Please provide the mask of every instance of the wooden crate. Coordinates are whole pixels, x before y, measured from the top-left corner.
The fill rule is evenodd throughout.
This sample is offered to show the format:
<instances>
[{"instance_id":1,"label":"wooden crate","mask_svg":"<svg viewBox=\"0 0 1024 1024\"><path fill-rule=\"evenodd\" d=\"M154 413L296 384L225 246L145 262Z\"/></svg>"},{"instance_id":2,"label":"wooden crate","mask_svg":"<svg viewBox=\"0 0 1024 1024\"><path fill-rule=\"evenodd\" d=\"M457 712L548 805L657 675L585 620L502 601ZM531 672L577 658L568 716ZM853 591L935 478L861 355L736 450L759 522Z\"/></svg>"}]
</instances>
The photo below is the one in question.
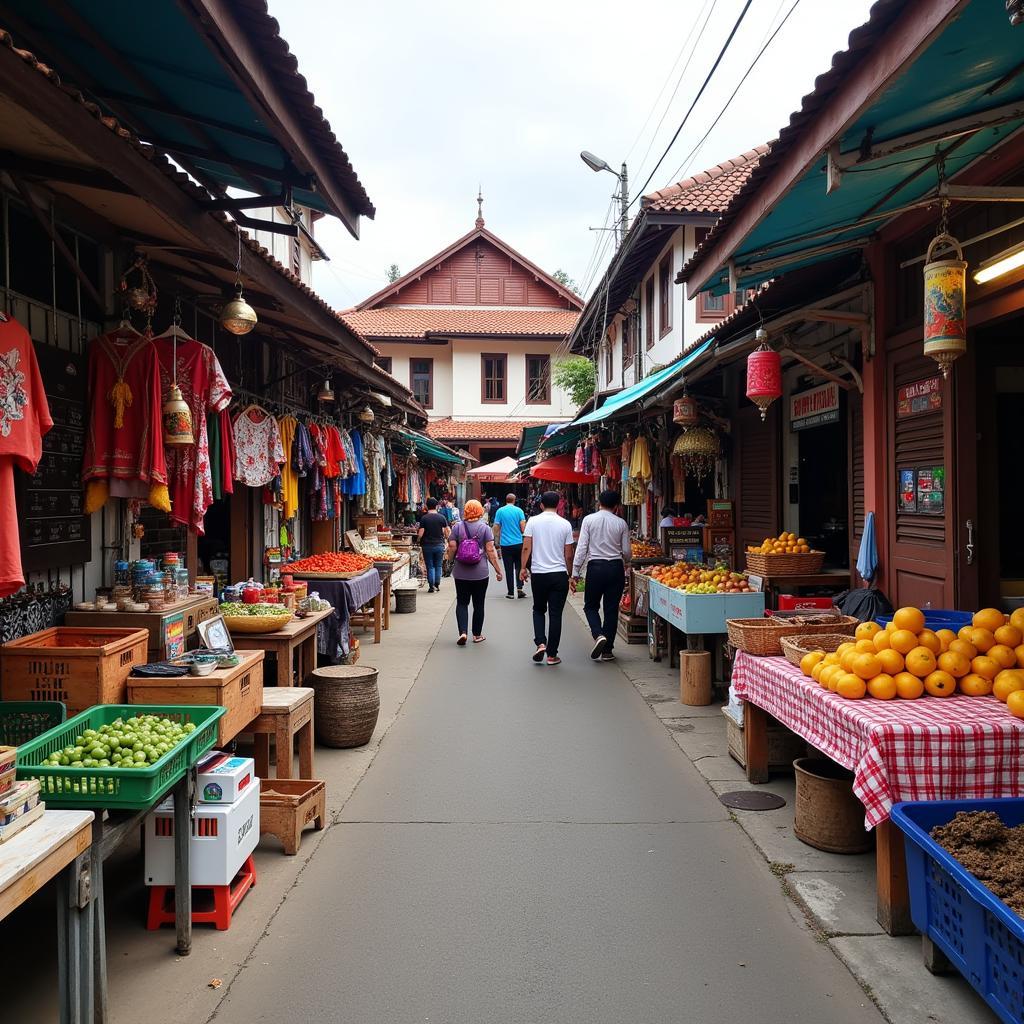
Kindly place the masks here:
<instances>
[{"instance_id":1,"label":"wooden crate","mask_svg":"<svg viewBox=\"0 0 1024 1024\"><path fill-rule=\"evenodd\" d=\"M139 705L162 704L198 705L217 705L226 708L226 713L219 719L217 745L221 746L231 741L261 714L263 702L263 661L266 653L261 650L237 652L241 664L232 668L215 670L211 675L200 677L186 675L181 677L163 678L130 677L128 681L128 703Z\"/></svg>"},{"instance_id":2,"label":"wooden crate","mask_svg":"<svg viewBox=\"0 0 1024 1024\"><path fill-rule=\"evenodd\" d=\"M62 701L70 716L98 704L122 704L126 702L126 681L132 669L147 662L148 631L144 629L63 627L50 628L5 644L0 649L1 687L3 700L44 701Z\"/></svg>"},{"instance_id":3,"label":"wooden crate","mask_svg":"<svg viewBox=\"0 0 1024 1024\"><path fill-rule=\"evenodd\" d=\"M629 645L647 644L647 617L628 615L620 611L618 618L617 632L619 637Z\"/></svg>"},{"instance_id":4,"label":"wooden crate","mask_svg":"<svg viewBox=\"0 0 1024 1024\"><path fill-rule=\"evenodd\" d=\"M282 843L286 854L293 855L298 852L302 832L306 826L312 823L318 832L325 827L325 782L317 780L277 779L260 779L260 834L273 833Z\"/></svg>"},{"instance_id":5,"label":"wooden crate","mask_svg":"<svg viewBox=\"0 0 1024 1024\"><path fill-rule=\"evenodd\" d=\"M808 746L804 740L774 719L770 719L768 729L768 748L769 770L774 771L793 771L793 760L807 756ZM737 724L726 708L721 710L726 721L728 753L741 767L746 768L746 758L743 728Z\"/></svg>"}]
</instances>

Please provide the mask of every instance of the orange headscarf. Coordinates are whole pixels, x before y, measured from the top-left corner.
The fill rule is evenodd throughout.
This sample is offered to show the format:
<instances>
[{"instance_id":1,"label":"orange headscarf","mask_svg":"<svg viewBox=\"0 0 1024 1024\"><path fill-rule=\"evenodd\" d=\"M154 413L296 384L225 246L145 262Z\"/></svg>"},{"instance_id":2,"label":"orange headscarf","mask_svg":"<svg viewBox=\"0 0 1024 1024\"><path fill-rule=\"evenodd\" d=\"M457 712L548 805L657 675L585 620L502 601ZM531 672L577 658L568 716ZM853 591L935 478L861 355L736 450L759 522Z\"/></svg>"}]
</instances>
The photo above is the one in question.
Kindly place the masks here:
<instances>
[{"instance_id":1,"label":"orange headscarf","mask_svg":"<svg viewBox=\"0 0 1024 1024\"><path fill-rule=\"evenodd\" d=\"M475 521L483 518L484 514L484 510L481 502L475 499L471 499L465 503L463 514L463 520L467 522Z\"/></svg>"}]
</instances>

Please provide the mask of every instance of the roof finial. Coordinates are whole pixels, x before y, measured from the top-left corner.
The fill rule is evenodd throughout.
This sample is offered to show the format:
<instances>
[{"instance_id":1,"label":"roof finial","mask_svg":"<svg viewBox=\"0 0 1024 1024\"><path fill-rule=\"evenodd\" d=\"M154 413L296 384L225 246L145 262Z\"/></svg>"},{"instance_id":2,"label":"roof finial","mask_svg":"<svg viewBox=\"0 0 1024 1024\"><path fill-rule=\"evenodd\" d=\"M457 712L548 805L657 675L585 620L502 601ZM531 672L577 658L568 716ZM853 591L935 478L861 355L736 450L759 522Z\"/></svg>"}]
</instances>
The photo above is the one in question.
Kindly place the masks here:
<instances>
[{"instance_id":1,"label":"roof finial","mask_svg":"<svg viewBox=\"0 0 1024 1024\"><path fill-rule=\"evenodd\" d=\"M478 189L477 204L478 202L478 214L475 223L475 227L479 230L484 228L485 222L482 213L482 205L483 201L482 190L482 184Z\"/></svg>"}]
</instances>

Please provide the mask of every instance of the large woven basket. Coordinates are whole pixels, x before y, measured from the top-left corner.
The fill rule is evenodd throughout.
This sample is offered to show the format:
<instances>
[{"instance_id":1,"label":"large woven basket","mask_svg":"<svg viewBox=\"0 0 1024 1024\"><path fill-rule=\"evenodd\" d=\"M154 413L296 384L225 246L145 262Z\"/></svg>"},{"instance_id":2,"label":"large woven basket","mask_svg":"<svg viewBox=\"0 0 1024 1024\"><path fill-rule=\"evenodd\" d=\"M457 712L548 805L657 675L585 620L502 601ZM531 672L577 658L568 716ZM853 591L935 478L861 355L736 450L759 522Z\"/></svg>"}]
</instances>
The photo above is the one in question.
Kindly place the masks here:
<instances>
[{"instance_id":1,"label":"large woven basket","mask_svg":"<svg viewBox=\"0 0 1024 1024\"><path fill-rule=\"evenodd\" d=\"M354 665L319 666L312 674L312 686L315 691L314 706L314 722L317 741L323 745L339 748L357 747L368 743L375 729L379 713L380 703L377 681L378 670L372 666Z\"/></svg>"},{"instance_id":2,"label":"large woven basket","mask_svg":"<svg viewBox=\"0 0 1024 1024\"><path fill-rule=\"evenodd\" d=\"M820 551L812 551L808 553L796 554L765 554L758 552L745 552L746 571L762 576L811 575L819 573L823 566L825 553Z\"/></svg>"},{"instance_id":3,"label":"large woven basket","mask_svg":"<svg viewBox=\"0 0 1024 1024\"><path fill-rule=\"evenodd\" d=\"M783 654L794 666L799 667L803 657L812 651L835 652L841 644L851 642L851 635L839 633L827 633L823 634L786 636L781 638L780 643Z\"/></svg>"},{"instance_id":4,"label":"large woven basket","mask_svg":"<svg viewBox=\"0 0 1024 1024\"><path fill-rule=\"evenodd\" d=\"M239 633L271 633L281 629L294 618L291 614L282 615L254 615L224 616L224 622L230 632Z\"/></svg>"},{"instance_id":5,"label":"large woven basket","mask_svg":"<svg viewBox=\"0 0 1024 1024\"><path fill-rule=\"evenodd\" d=\"M853 635L860 621L853 616L814 616L814 618L826 618L830 620L813 626L795 619L784 619L780 617L733 619L727 620L728 641L734 647L756 656L777 656L782 654L781 639L788 636L803 636L837 634Z\"/></svg>"}]
</instances>

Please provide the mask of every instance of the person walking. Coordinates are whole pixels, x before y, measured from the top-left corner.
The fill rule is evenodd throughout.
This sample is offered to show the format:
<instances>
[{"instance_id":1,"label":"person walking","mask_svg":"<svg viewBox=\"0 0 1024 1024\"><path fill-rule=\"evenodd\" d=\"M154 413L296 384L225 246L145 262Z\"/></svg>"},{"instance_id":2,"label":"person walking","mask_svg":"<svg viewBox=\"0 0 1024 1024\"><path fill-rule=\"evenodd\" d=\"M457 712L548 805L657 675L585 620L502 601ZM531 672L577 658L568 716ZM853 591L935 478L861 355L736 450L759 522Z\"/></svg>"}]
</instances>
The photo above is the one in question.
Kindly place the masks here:
<instances>
[{"instance_id":1,"label":"person walking","mask_svg":"<svg viewBox=\"0 0 1024 1024\"><path fill-rule=\"evenodd\" d=\"M452 529L448 544L448 557L454 559L453 575L456 589L456 620L459 633L457 644L464 647L468 643L469 607L472 601L472 632L474 645L483 642L484 601L489 580L488 562L494 567L496 580L501 583L503 575L495 548L493 533L484 520L484 509L480 502L474 499L466 502L461 520Z\"/></svg>"},{"instance_id":2,"label":"person walking","mask_svg":"<svg viewBox=\"0 0 1024 1024\"><path fill-rule=\"evenodd\" d=\"M506 504L498 509L494 517L494 526L495 542L500 551L507 584L507 599L514 600L513 588L517 587L518 598L526 598L522 582L519 578L522 567L523 531L526 526L525 515L516 503L516 495L510 492L506 497Z\"/></svg>"},{"instance_id":3,"label":"person walking","mask_svg":"<svg viewBox=\"0 0 1024 1024\"><path fill-rule=\"evenodd\" d=\"M605 489L599 496L599 510L584 517L573 562L571 584L573 588L585 571L585 591L584 612L594 640L590 656L593 660L612 661L619 603L624 590L626 573L631 559L631 546L628 523L613 512L620 500L619 492Z\"/></svg>"},{"instance_id":4,"label":"person walking","mask_svg":"<svg viewBox=\"0 0 1024 1024\"><path fill-rule=\"evenodd\" d=\"M536 664L545 659L548 665L557 665L562 662L558 655L564 606L569 594L569 576L573 553L573 536L571 524L556 513L560 498L558 492L546 491L541 496L542 513L531 518L526 525L522 555L524 566L520 573L521 583L531 576L535 651L532 657Z\"/></svg>"},{"instance_id":5,"label":"person walking","mask_svg":"<svg viewBox=\"0 0 1024 1024\"><path fill-rule=\"evenodd\" d=\"M444 516L437 509L438 501L432 497L427 499L426 505L427 511L420 520L417 534L426 564L428 584L428 593L433 593L439 590L442 577L442 565L445 548L451 531Z\"/></svg>"}]
</instances>

